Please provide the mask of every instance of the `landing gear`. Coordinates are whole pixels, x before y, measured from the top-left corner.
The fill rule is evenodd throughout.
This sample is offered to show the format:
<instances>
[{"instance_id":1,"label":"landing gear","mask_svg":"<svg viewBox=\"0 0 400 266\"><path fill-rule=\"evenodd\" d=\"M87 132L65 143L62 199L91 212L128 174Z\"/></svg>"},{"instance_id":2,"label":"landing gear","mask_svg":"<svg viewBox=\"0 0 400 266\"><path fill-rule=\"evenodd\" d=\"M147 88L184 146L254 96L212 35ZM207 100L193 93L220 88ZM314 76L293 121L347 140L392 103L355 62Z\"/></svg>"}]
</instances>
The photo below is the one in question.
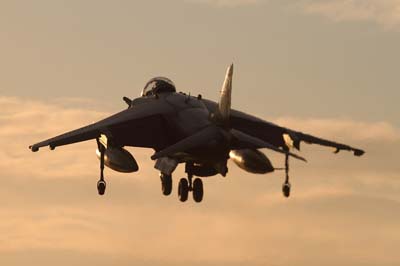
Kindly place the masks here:
<instances>
[{"instance_id":1,"label":"landing gear","mask_svg":"<svg viewBox=\"0 0 400 266\"><path fill-rule=\"evenodd\" d=\"M203 197L203 184L201 179L200 178L196 178L193 183L193 197L194 201L198 203L202 201Z\"/></svg>"},{"instance_id":2,"label":"landing gear","mask_svg":"<svg viewBox=\"0 0 400 266\"><path fill-rule=\"evenodd\" d=\"M100 152L100 179L97 183L97 188L99 196L100 195L104 195L105 193L106 187L106 183L104 179L104 164L105 148L100 142L97 138L98 148Z\"/></svg>"},{"instance_id":3,"label":"landing gear","mask_svg":"<svg viewBox=\"0 0 400 266\"><path fill-rule=\"evenodd\" d=\"M100 195L104 195L106 187L106 182L104 180L100 180L97 182L97 186L98 194Z\"/></svg>"},{"instance_id":4,"label":"landing gear","mask_svg":"<svg viewBox=\"0 0 400 266\"><path fill-rule=\"evenodd\" d=\"M179 182L178 191L178 197L181 202L185 202L188 198L188 194L190 189L189 187L188 180L185 178L181 178Z\"/></svg>"},{"instance_id":5,"label":"landing gear","mask_svg":"<svg viewBox=\"0 0 400 266\"><path fill-rule=\"evenodd\" d=\"M165 174L161 173L160 176L162 188L162 191L163 195L167 196L171 194L172 190L172 176L170 175Z\"/></svg>"},{"instance_id":6,"label":"landing gear","mask_svg":"<svg viewBox=\"0 0 400 266\"><path fill-rule=\"evenodd\" d=\"M203 188L203 183L201 179L200 178L196 178L193 183L193 175L191 170L193 166L192 164L186 164L186 172L188 176L189 177L180 179L178 189L178 197L181 202L183 202L187 201L189 192L192 192L194 201L198 203L202 201L204 193Z\"/></svg>"},{"instance_id":7,"label":"landing gear","mask_svg":"<svg viewBox=\"0 0 400 266\"><path fill-rule=\"evenodd\" d=\"M289 197L290 195L291 186L289 182L285 183L282 186L282 190L283 194L285 197Z\"/></svg>"},{"instance_id":8,"label":"landing gear","mask_svg":"<svg viewBox=\"0 0 400 266\"><path fill-rule=\"evenodd\" d=\"M283 194L287 199L290 195L291 187L291 185L289 181L289 156L287 153L285 156L285 181L283 185L282 186L282 190Z\"/></svg>"}]
</instances>

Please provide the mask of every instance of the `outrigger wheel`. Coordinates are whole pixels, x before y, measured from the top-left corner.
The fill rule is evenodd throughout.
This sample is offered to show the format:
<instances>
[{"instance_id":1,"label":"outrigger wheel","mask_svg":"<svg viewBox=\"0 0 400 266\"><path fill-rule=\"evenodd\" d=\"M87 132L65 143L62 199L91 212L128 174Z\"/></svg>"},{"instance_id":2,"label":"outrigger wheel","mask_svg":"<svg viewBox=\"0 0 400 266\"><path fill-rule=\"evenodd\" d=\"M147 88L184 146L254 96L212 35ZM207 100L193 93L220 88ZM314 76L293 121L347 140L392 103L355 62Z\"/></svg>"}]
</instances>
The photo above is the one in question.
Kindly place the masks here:
<instances>
[{"instance_id":1,"label":"outrigger wheel","mask_svg":"<svg viewBox=\"0 0 400 266\"><path fill-rule=\"evenodd\" d=\"M97 140L98 148L100 152L100 179L97 183L97 188L99 196L100 195L104 195L105 193L106 187L106 183L104 179L104 163L105 151L105 147L100 143L99 139L95 139Z\"/></svg>"},{"instance_id":2,"label":"outrigger wheel","mask_svg":"<svg viewBox=\"0 0 400 266\"><path fill-rule=\"evenodd\" d=\"M291 185L289 181L289 156L287 153L285 156L285 181L283 185L282 186L282 190L283 194L287 199L290 195L291 187Z\"/></svg>"},{"instance_id":3,"label":"outrigger wheel","mask_svg":"<svg viewBox=\"0 0 400 266\"><path fill-rule=\"evenodd\" d=\"M106 187L106 182L104 180L100 180L97 182L97 186L98 194L100 195L104 195Z\"/></svg>"}]
</instances>

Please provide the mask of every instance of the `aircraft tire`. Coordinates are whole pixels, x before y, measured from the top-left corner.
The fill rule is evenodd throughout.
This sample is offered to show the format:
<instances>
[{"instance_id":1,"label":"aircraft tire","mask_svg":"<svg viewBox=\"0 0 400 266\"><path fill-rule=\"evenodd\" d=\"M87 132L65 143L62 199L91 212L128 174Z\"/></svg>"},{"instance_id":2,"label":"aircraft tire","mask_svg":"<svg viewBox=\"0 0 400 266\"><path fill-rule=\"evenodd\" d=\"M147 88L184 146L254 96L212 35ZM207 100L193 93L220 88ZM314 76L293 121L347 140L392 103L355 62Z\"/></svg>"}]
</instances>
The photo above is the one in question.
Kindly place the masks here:
<instances>
[{"instance_id":1,"label":"aircraft tire","mask_svg":"<svg viewBox=\"0 0 400 266\"><path fill-rule=\"evenodd\" d=\"M160 176L162 188L162 191L163 195L167 196L171 194L172 190L172 176L170 175L161 174Z\"/></svg>"},{"instance_id":2,"label":"aircraft tire","mask_svg":"<svg viewBox=\"0 0 400 266\"><path fill-rule=\"evenodd\" d=\"M187 201L188 198L189 188L188 182L186 178L182 178L181 180L180 178L178 189L178 197L181 202L183 202Z\"/></svg>"},{"instance_id":3,"label":"aircraft tire","mask_svg":"<svg viewBox=\"0 0 400 266\"><path fill-rule=\"evenodd\" d=\"M291 187L290 183L284 183L282 187L282 191L284 196L287 198L290 196Z\"/></svg>"},{"instance_id":4,"label":"aircraft tire","mask_svg":"<svg viewBox=\"0 0 400 266\"><path fill-rule=\"evenodd\" d=\"M196 178L193 183L193 197L194 201L198 203L202 201L204 193L203 188L203 183L201 179L200 178Z\"/></svg>"},{"instance_id":5,"label":"aircraft tire","mask_svg":"<svg viewBox=\"0 0 400 266\"><path fill-rule=\"evenodd\" d=\"M104 195L105 193L106 186L106 182L103 180L99 180L97 184L97 188L99 196L100 195Z\"/></svg>"}]
</instances>

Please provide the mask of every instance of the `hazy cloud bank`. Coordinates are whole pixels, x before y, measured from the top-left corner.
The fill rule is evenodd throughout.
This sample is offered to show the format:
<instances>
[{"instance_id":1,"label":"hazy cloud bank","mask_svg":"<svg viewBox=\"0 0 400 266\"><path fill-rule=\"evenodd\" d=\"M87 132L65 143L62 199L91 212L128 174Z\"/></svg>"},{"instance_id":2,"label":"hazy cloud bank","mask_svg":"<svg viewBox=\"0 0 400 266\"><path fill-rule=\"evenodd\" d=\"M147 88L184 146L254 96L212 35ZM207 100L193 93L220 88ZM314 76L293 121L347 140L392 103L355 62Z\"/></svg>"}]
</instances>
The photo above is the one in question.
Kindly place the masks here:
<instances>
[{"instance_id":1,"label":"hazy cloud bank","mask_svg":"<svg viewBox=\"0 0 400 266\"><path fill-rule=\"evenodd\" d=\"M213 5L217 7L237 7L241 6L252 5L262 2L265 2L262 0L186 0L184 1L195 3L204 4L208 4Z\"/></svg>"},{"instance_id":2,"label":"hazy cloud bank","mask_svg":"<svg viewBox=\"0 0 400 266\"><path fill-rule=\"evenodd\" d=\"M371 122L356 121L349 119L345 119L327 118L323 119L319 118L308 118L282 117L274 120L274 122L280 125L295 129L301 131L327 138L339 138L348 141L370 141L389 142L400 141L400 130L393 125L385 121Z\"/></svg>"},{"instance_id":3,"label":"hazy cloud bank","mask_svg":"<svg viewBox=\"0 0 400 266\"><path fill-rule=\"evenodd\" d=\"M48 265L54 256L63 261L66 257L73 258L83 255L97 264L107 261L118 261L120 265L134 262L164 265L183 265L199 263L206 265L230 264L263 265L271 262L275 265L361 265L367 260L373 265L387 265L399 263L400 259L395 253L399 239L398 215L400 187L392 168L390 180L384 176L387 172L374 172L379 156L369 153L369 142L382 142L391 146L399 145L397 128L385 122L370 123L341 119L307 119L283 118L274 120L284 125L305 131L351 142L357 140L367 148L366 157L358 158L341 154L335 156L324 149L311 148L305 151L306 155L317 154L308 164L294 162L292 166L293 197L284 200L280 191L283 176L282 172L266 175L247 174L231 164L229 176L205 179L205 198L203 204L180 203L176 196L176 188L179 177L184 176L182 168L174 176L174 191L170 197L162 196L157 172L153 168L153 164L147 157L153 152L134 149L142 167L139 174L120 175L107 169L106 175L109 185L106 197L98 197L95 189L98 173L98 162L94 154L95 144L91 142L58 148L54 151L42 150L38 153L32 153L26 148L29 144L101 119L112 112L97 112L83 100L47 102L1 97L0 108L4 111L0 114L1 138L0 165L3 180L0 189L0 200L3 204L0 213L0 262L18 266L18 260L9 254L22 254L36 258L33 262ZM272 158L281 161L282 157L268 152ZM367 181L363 182L364 173L369 173ZM360 130L371 134L359 134ZM37 257L45 252L46 256Z\"/></svg>"},{"instance_id":4,"label":"hazy cloud bank","mask_svg":"<svg viewBox=\"0 0 400 266\"><path fill-rule=\"evenodd\" d=\"M400 0L310 0L312 1L305 1L304 8L307 13L314 14L318 14L329 18L335 21L369 21L377 23L387 29L392 29L400 25Z\"/></svg>"},{"instance_id":5,"label":"hazy cloud bank","mask_svg":"<svg viewBox=\"0 0 400 266\"><path fill-rule=\"evenodd\" d=\"M282 3L285 7L297 9L299 12L308 14L319 15L338 22L343 21L362 21L373 22L387 29L396 29L400 24L400 0L309 0L291 1L269 0L190 0L186 0L190 2L208 4L218 7L226 7L231 8L261 4L264 4L270 2Z\"/></svg>"}]
</instances>

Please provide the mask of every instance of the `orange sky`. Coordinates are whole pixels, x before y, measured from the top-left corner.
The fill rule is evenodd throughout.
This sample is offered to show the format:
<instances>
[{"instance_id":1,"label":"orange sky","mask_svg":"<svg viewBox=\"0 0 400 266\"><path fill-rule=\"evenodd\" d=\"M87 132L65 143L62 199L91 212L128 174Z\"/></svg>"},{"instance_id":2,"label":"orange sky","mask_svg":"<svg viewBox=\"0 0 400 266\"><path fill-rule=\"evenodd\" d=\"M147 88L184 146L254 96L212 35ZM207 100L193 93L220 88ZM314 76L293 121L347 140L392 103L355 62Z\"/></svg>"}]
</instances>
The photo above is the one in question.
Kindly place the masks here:
<instances>
[{"instance_id":1,"label":"orange sky","mask_svg":"<svg viewBox=\"0 0 400 266\"><path fill-rule=\"evenodd\" d=\"M0 165L2 180L0 190L0 265L227 265L396 265L400 264L397 250L400 243L400 169L395 151L400 148L399 111L399 59L400 2L395 0L379 1L310 0L306 1L221 0L153 1L39 1L4 1L0 3L0 115ZM26 148L32 143L97 120L126 107L120 98L138 96L143 85L151 76L164 75L174 80L180 90L216 100L227 65L235 62L232 106L282 125L364 148L367 152L364 157L357 158L344 151L335 156L330 149L304 145L300 154L308 159L308 164L293 161L291 169L293 196L287 200L281 196L282 171L267 175L251 175L230 164L228 177L204 178L205 198L201 204L178 202L175 189L170 197L162 197L158 175L150 158L152 150L130 149L140 165L140 173L122 174L106 169L107 195L99 197L96 190L99 168L94 141L33 153ZM276 167L284 165L282 156L264 151ZM174 176L174 189L184 172L180 166Z\"/></svg>"}]
</instances>

